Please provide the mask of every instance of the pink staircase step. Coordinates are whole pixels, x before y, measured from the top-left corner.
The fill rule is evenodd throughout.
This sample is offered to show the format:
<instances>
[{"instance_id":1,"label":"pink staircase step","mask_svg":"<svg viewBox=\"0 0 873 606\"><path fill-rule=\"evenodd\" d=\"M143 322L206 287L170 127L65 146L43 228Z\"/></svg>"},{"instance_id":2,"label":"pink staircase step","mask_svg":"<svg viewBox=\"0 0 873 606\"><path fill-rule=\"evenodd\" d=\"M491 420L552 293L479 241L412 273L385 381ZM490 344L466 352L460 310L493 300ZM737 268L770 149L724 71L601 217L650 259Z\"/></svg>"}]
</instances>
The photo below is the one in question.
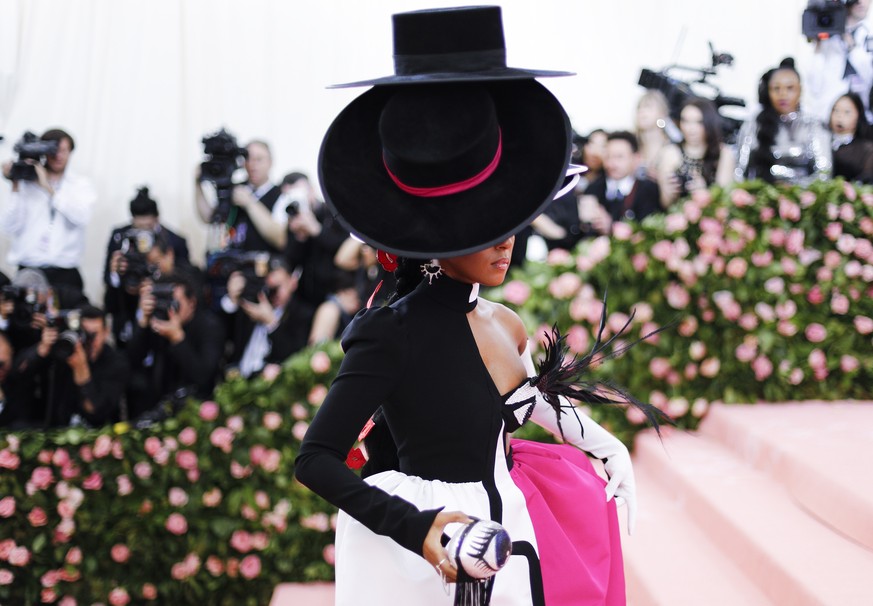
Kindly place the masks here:
<instances>
[{"instance_id":1,"label":"pink staircase step","mask_svg":"<svg viewBox=\"0 0 873 606\"><path fill-rule=\"evenodd\" d=\"M333 583L287 583L276 586L269 606L333 606L335 602L335 591Z\"/></svg>"},{"instance_id":2,"label":"pink staircase step","mask_svg":"<svg viewBox=\"0 0 873 606\"><path fill-rule=\"evenodd\" d=\"M631 537L626 534L626 513L623 507L619 509L629 606L769 606L773 604L712 541L705 530L690 522L687 502L678 494L665 492L649 474L637 471L636 475L639 510L634 533Z\"/></svg>"},{"instance_id":3,"label":"pink staircase step","mask_svg":"<svg viewBox=\"0 0 873 606\"><path fill-rule=\"evenodd\" d=\"M873 550L873 402L806 402L774 405L760 404L752 406L724 405L713 407L700 429L700 434L711 436L732 449L743 461L769 474L784 484L793 498L810 513L846 536Z\"/></svg>"},{"instance_id":4,"label":"pink staircase step","mask_svg":"<svg viewBox=\"0 0 873 606\"><path fill-rule=\"evenodd\" d=\"M710 538L773 603L797 606L829 604L839 605L871 603L870 580L873 576L873 553L833 531L795 504L783 486L765 474L746 465L727 448L704 436L675 431L666 433L663 445L653 433L644 432L638 436L636 455L638 475L656 483L675 498L684 500L691 521L699 525Z\"/></svg>"}]
</instances>

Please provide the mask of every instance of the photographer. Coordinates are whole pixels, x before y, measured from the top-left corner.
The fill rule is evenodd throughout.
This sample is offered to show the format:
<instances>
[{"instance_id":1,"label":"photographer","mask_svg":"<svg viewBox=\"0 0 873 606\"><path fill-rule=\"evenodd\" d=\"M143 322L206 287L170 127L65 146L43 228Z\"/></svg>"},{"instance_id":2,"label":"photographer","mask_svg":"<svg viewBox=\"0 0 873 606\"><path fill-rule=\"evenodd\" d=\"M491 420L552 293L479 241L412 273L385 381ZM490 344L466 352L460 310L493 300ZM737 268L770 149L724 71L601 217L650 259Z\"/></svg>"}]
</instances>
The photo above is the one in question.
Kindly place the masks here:
<instances>
[{"instance_id":1,"label":"photographer","mask_svg":"<svg viewBox=\"0 0 873 606\"><path fill-rule=\"evenodd\" d=\"M21 414L21 394L18 376L13 367L14 353L12 346L8 338L4 333L0 331L0 428L17 427L18 419Z\"/></svg>"},{"instance_id":2,"label":"photographer","mask_svg":"<svg viewBox=\"0 0 873 606\"><path fill-rule=\"evenodd\" d=\"M222 301L222 309L228 315L232 329L231 338L233 346L228 367L237 367L242 377L248 377L262 370L267 363L279 363L306 346L314 310L297 295L298 273L290 271L287 265L281 258L275 257L270 262L270 267L261 288L251 288L259 284L246 283L255 279L238 271L230 275L227 287L228 294Z\"/></svg>"},{"instance_id":3,"label":"photographer","mask_svg":"<svg viewBox=\"0 0 873 606\"><path fill-rule=\"evenodd\" d=\"M127 381L128 367L126 359L107 344L108 329L103 311L91 306L86 306L79 310L72 310L50 316L46 326L42 331L39 343L24 351L16 360L16 370L29 390L30 398L25 405L24 417L29 424L37 425L42 420L46 426L65 426L71 424L84 424L96 426L120 420L122 399Z\"/></svg>"},{"instance_id":4,"label":"photographer","mask_svg":"<svg viewBox=\"0 0 873 606\"><path fill-rule=\"evenodd\" d=\"M300 280L300 294L307 303L314 308L321 304L333 290L334 258L343 242L348 238L348 234L326 209L324 204L317 197L307 177L302 173L292 173L285 177L287 207L286 210L288 230L290 234L285 251L285 256L291 268L300 268L302 272Z\"/></svg>"},{"instance_id":5,"label":"photographer","mask_svg":"<svg viewBox=\"0 0 873 606\"><path fill-rule=\"evenodd\" d=\"M7 260L12 266L40 268L53 286L63 284L83 291L83 282L79 269L85 245L85 233L96 199L96 193L89 180L68 170L68 163L75 144L71 136L63 130L53 128L42 135L42 142L56 142L55 152L45 156L44 164L32 158L27 159L23 164L34 168L30 176L18 174L23 165L8 162L3 165L3 175L12 181L12 194L8 206L0 211L0 231L13 237Z\"/></svg>"},{"instance_id":6,"label":"photographer","mask_svg":"<svg viewBox=\"0 0 873 606\"><path fill-rule=\"evenodd\" d=\"M203 398L210 396L218 375L224 343L224 331L220 321L216 316L198 304L198 290L194 282L189 278L177 274L162 277L154 282L146 281L141 286L136 325L127 349L132 375L128 399L131 420L153 407L164 397L184 387L191 396Z\"/></svg>"},{"instance_id":7,"label":"photographer","mask_svg":"<svg viewBox=\"0 0 873 606\"><path fill-rule=\"evenodd\" d=\"M227 230L226 235L220 249L239 249L249 251L267 251L278 252L284 248L287 238L284 219L279 213L274 213L274 207L281 194L281 189L270 182L270 172L272 165L272 156L268 144L262 141L251 141L246 148L245 168L248 176L247 182L232 187L231 199L232 205L226 218L220 217ZM209 202L203 188L203 181L209 177L202 175L202 169L198 169L195 192L198 214L205 223L214 223L216 206Z\"/></svg>"},{"instance_id":8,"label":"photographer","mask_svg":"<svg viewBox=\"0 0 873 606\"><path fill-rule=\"evenodd\" d=\"M132 223L114 230L108 244L104 276L105 289L104 308L112 317L112 328L117 346L124 348L130 338L138 302L139 286L143 279L173 273L177 266L190 267L186 240L160 224L157 205L148 195L148 188L143 187L130 204Z\"/></svg>"},{"instance_id":9,"label":"photographer","mask_svg":"<svg viewBox=\"0 0 873 606\"><path fill-rule=\"evenodd\" d=\"M869 50L867 41L873 32L865 21L870 7L870 0L843 0L844 10L840 7L838 2L810 2L810 8L819 12L841 10L845 11L845 29L841 34L814 40L815 49L804 77L805 86L803 102L804 112L814 117L823 124L827 124L831 108L839 97L848 92L855 92L861 97L868 112L869 95L873 81L873 54Z\"/></svg>"}]
</instances>

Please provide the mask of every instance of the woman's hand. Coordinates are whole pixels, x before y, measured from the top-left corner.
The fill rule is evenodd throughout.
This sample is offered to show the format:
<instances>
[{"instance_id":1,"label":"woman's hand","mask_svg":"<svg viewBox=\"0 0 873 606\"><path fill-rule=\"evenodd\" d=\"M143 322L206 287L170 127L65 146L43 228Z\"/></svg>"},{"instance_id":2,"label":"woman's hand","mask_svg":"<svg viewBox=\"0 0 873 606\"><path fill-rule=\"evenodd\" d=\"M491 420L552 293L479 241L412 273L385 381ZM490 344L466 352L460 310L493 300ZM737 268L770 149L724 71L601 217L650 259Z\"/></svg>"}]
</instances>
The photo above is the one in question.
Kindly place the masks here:
<instances>
[{"instance_id":1,"label":"woman's hand","mask_svg":"<svg viewBox=\"0 0 873 606\"><path fill-rule=\"evenodd\" d=\"M467 524L474 521L463 512L457 511L443 512L438 513L424 541L422 556L449 582L455 582L457 577L457 569L449 560L447 551L443 546L441 540L446 525L453 523Z\"/></svg>"}]
</instances>

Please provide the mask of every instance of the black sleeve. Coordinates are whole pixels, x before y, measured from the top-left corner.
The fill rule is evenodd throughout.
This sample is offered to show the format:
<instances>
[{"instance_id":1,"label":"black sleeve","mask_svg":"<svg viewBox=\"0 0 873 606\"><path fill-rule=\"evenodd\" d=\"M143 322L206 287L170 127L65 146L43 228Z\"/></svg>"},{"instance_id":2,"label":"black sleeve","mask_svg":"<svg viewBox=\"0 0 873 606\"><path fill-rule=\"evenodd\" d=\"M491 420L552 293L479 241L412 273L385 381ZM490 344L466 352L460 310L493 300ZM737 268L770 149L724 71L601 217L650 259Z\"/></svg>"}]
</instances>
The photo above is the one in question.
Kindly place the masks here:
<instances>
[{"instance_id":1,"label":"black sleeve","mask_svg":"<svg viewBox=\"0 0 873 606\"><path fill-rule=\"evenodd\" d=\"M405 362L408 358L404 330L396 312L389 307L361 311L347 330L343 342L346 354L334 383L307 432L296 461L296 476L301 483L344 511L376 533L388 536L413 553L421 555L424 540L439 510L421 511L407 501L366 483L345 464L347 455L364 425L377 408L390 397L404 372Z\"/></svg>"},{"instance_id":2,"label":"black sleeve","mask_svg":"<svg viewBox=\"0 0 873 606\"><path fill-rule=\"evenodd\" d=\"M193 384L197 386L198 394L206 398L212 391L219 369L224 349L224 331L221 321L210 312L204 311L197 313L202 315L197 322L191 322L185 329L185 338L178 344L170 345L167 351L171 359L179 368L182 384Z\"/></svg>"},{"instance_id":3,"label":"black sleeve","mask_svg":"<svg viewBox=\"0 0 873 606\"><path fill-rule=\"evenodd\" d=\"M270 353L265 357L265 363L281 363L295 353L306 347L312 323L313 313L309 306L301 302L292 299L278 326L268 337L271 345Z\"/></svg>"},{"instance_id":4,"label":"black sleeve","mask_svg":"<svg viewBox=\"0 0 873 606\"><path fill-rule=\"evenodd\" d=\"M101 424L109 421L117 417L115 413L119 410L122 397L126 388L129 372L127 358L109 349L106 355L98 359L99 367L92 368L92 380L79 387L79 396L78 401L79 409L92 423ZM82 405L86 399L91 401L95 409L93 416L83 410Z\"/></svg>"}]
</instances>

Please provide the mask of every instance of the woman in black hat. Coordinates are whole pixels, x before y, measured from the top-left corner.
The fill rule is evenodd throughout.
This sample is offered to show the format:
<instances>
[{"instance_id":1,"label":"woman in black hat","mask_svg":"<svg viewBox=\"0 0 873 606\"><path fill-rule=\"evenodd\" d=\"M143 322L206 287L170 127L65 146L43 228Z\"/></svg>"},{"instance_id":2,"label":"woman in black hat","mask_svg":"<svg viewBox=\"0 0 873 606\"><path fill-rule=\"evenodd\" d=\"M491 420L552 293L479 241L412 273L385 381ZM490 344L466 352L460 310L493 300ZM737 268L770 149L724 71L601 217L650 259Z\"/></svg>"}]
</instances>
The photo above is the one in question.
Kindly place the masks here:
<instances>
[{"instance_id":1,"label":"woman in black hat","mask_svg":"<svg viewBox=\"0 0 873 606\"><path fill-rule=\"evenodd\" d=\"M586 395L567 385L587 359L573 369L561 364L560 340L550 343L546 362L538 373L533 367L522 322L512 311L478 297L479 285L496 286L505 279L516 231L531 222L563 187L570 150L570 124L558 101L533 77L564 74L506 68L499 7L476 7L394 15L396 76L356 84L375 85L344 109L325 136L319 163L326 203L351 232L379 250L383 265L395 271L398 291L387 306L360 311L344 335L345 358L328 395L308 431L296 463L297 479L341 509L337 530L337 604L450 604L449 582L456 582L454 604L624 604L624 584L614 494L625 498L633 514L633 475L626 447L558 394ZM508 531L513 552L499 573L479 581L504 563L491 541L481 542L477 569L470 570L445 549L445 541L473 518L496 521ZM608 460L609 484L598 478L585 456L569 446L548 447L509 441L508 434L532 418L586 452ZM347 452L362 435L370 458L360 477L346 465ZM555 482L566 486L557 495L548 487Z\"/></svg>"}]
</instances>

